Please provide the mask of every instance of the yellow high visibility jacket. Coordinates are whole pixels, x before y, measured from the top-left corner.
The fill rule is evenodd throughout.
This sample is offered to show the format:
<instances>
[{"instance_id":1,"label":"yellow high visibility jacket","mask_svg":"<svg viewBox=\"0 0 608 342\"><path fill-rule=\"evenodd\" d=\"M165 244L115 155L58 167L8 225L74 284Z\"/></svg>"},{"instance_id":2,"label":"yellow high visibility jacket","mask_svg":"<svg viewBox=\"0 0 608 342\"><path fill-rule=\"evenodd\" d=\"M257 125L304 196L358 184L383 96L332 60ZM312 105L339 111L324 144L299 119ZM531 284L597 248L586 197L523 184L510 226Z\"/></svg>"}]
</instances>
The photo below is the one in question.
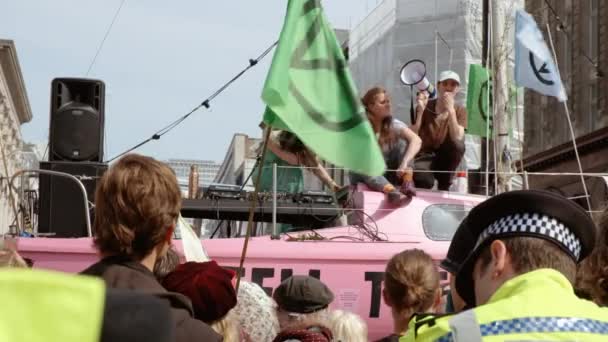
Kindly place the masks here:
<instances>
[{"instance_id":1,"label":"yellow high visibility jacket","mask_svg":"<svg viewBox=\"0 0 608 342\"><path fill-rule=\"evenodd\" d=\"M21 342L67 342L71 341L88 342L99 342L101 335L105 297L105 285L102 280L89 277L72 275L46 271L15 268L1 268L0 273L0 341Z\"/></svg>"},{"instance_id":2,"label":"yellow high visibility jacket","mask_svg":"<svg viewBox=\"0 0 608 342\"><path fill-rule=\"evenodd\" d=\"M407 335L401 338L400 342L422 341L455 342L542 341L608 341L608 308L602 308L589 301L579 299L574 293L572 285L561 273L551 269L540 269L515 277L501 286L486 304L458 314L439 318L427 317L411 320Z\"/></svg>"}]
</instances>

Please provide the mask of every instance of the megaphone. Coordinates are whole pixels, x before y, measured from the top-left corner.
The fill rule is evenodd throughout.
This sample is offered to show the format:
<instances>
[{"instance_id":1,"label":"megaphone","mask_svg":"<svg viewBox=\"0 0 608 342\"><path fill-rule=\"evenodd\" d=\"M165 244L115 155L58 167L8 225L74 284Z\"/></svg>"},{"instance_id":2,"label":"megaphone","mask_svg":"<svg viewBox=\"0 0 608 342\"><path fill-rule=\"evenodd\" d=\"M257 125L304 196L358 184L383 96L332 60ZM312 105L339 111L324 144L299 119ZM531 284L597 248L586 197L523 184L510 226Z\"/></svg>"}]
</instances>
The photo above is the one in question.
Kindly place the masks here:
<instances>
[{"instance_id":1,"label":"megaphone","mask_svg":"<svg viewBox=\"0 0 608 342\"><path fill-rule=\"evenodd\" d=\"M434 86L430 83L426 77L426 67L424 62L418 59L414 59L409 61L401 68L400 75L401 82L406 85L412 86L416 86L419 91L426 91L428 94L430 99L436 98L436 90Z\"/></svg>"}]
</instances>

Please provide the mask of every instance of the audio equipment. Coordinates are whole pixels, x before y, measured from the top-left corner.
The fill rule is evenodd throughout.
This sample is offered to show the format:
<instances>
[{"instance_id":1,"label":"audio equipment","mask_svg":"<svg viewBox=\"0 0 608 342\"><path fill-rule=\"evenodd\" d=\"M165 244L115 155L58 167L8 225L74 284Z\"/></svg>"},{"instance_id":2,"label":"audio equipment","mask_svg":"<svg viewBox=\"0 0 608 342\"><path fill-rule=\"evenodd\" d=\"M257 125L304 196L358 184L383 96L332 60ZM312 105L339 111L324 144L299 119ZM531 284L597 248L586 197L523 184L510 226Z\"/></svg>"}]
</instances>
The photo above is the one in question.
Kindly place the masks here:
<instances>
[{"instance_id":1,"label":"audio equipment","mask_svg":"<svg viewBox=\"0 0 608 342\"><path fill-rule=\"evenodd\" d=\"M50 124L49 141L49 161L82 161L103 162L104 120L104 112L105 86L103 82L99 80L74 78L57 78L52 81L51 90Z\"/></svg>"},{"instance_id":2,"label":"audio equipment","mask_svg":"<svg viewBox=\"0 0 608 342\"><path fill-rule=\"evenodd\" d=\"M44 174L39 175L39 222L38 233L48 234L54 237L87 237L87 232L83 195L77 183L70 179L63 177ZM107 169L107 164L90 162L70 162L53 161L49 162L40 162L40 169L67 173L79 178L85 187L88 198L91 217L91 224L93 224L94 214L93 206L96 186L99 179Z\"/></svg>"}]
</instances>

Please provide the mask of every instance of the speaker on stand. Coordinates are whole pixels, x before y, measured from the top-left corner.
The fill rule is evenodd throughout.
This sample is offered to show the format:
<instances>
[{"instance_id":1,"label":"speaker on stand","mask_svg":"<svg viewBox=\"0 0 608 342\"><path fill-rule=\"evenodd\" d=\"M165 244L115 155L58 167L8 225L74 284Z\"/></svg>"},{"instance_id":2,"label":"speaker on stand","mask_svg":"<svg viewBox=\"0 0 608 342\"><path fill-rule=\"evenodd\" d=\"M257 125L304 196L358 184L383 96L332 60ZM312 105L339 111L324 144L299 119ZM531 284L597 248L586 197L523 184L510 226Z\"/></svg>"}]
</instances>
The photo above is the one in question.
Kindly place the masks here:
<instances>
[{"instance_id":1,"label":"speaker on stand","mask_svg":"<svg viewBox=\"0 0 608 342\"><path fill-rule=\"evenodd\" d=\"M103 162L103 142L105 98L105 84L99 80L68 78L59 78L52 81L50 118L49 151L49 161L71 161L78 162L82 161Z\"/></svg>"},{"instance_id":2,"label":"speaker on stand","mask_svg":"<svg viewBox=\"0 0 608 342\"><path fill-rule=\"evenodd\" d=\"M57 78L52 81L49 134L49 161L40 163L41 169L63 172L73 175L80 179L86 189L91 208L93 208L96 184L107 168L107 164L103 163L105 84L100 80L76 78ZM87 236L84 202L80 188L73 180L62 177L41 174L39 184L39 225L38 232L57 237L82 237ZM91 209L91 221L94 213Z\"/></svg>"}]
</instances>

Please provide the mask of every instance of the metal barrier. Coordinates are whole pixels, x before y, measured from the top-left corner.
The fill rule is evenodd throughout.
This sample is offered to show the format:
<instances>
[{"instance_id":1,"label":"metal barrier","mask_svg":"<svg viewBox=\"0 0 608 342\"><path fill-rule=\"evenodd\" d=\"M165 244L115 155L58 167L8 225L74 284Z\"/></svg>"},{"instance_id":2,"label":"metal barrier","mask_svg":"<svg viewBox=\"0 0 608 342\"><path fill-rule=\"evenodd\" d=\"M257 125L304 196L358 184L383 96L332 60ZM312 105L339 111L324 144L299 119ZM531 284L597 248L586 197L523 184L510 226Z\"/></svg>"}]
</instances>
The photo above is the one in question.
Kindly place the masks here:
<instances>
[{"instance_id":1,"label":"metal barrier","mask_svg":"<svg viewBox=\"0 0 608 342\"><path fill-rule=\"evenodd\" d=\"M20 175L32 173L39 174L47 174L53 176L58 176L68 178L76 182L81 190L83 196L85 212L87 231L88 237L92 237L92 232L90 216L90 211L88 197L86 190L83 184L78 178L73 175L67 173L55 171L48 170L34 169L25 169L17 172L11 177L9 185L12 188L14 188L13 183L15 178ZM38 228L37 225L34 232L34 236L38 236ZM19 200L21 201L21 197Z\"/></svg>"}]
</instances>

